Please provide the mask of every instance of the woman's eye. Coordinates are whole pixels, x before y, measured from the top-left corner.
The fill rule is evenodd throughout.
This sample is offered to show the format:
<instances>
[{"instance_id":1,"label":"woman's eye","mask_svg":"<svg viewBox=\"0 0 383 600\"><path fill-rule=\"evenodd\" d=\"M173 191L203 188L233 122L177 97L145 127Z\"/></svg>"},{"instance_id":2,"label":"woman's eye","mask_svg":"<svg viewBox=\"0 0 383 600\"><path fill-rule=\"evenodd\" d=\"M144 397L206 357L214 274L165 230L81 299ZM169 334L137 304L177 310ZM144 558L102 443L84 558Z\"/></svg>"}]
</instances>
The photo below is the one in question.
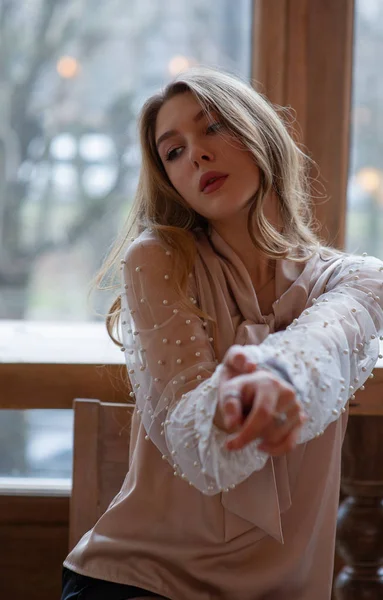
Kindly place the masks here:
<instances>
[{"instance_id":1,"label":"woman's eye","mask_svg":"<svg viewBox=\"0 0 383 600\"><path fill-rule=\"evenodd\" d=\"M180 151L182 151L182 147L178 147L171 150L166 153L165 159L168 163L176 159L180 154L179 150ZM218 122L217 122L210 124L206 131L207 134L212 133L214 133L219 130L222 126L222 124Z\"/></svg>"},{"instance_id":2,"label":"woman's eye","mask_svg":"<svg viewBox=\"0 0 383 600\"><path fill-rule=\"evenodd\" d=\"M207 133L214 132L220 129L222 124L217 122L212 124L207 128Z\"/></svg>"},{"instance_id":3,"label":"woman's eye","mask_svg":"<svg viewBox=\"0 0 383 600\"><path fill-rule=\"evenodd\" d=\"M166 154L166 161L171 161L178 157L177 151L183 149L179 147L171 150Z\"/></svg>"}]
</instances>

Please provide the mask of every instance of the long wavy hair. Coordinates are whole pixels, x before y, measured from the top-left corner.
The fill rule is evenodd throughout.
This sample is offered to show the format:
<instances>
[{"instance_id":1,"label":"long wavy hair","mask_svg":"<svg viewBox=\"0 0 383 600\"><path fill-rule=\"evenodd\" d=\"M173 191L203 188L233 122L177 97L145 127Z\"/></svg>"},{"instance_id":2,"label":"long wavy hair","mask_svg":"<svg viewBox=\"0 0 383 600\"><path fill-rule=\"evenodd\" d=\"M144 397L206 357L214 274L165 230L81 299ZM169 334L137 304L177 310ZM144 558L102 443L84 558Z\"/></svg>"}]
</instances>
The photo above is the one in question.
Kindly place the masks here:
<instances>
[{"instance_id":1,"label":"long wavy hair","mask_svg":"<svg viewBox=\"0 0 383 600\"><path fill-rule=\"evenodd\" d=\"M172 185L165 171L156 147L155 132L157 115L163 104L176 95L191 92L206 112L214 110L226 129L247 148L260 170L260 185L253 197L247 224L249 233L255 248L271 259L287 258L297 262L305 262L327 244L320 238L318 232L320 225L313 217L311 200L309 171L313 162L294 139L289 120L290 111L283 107L272 105L268 99L237 77L208 67L194 67L180 74L161 91L150 97L144 104L139 117L139 130L142 159L139 180L133 204L126 222L91 284L90 292L94 289L120 289L119 268L131 238L137 237L145 228L152 228L162 240L175 249L174 256L175 280L183 302L196 314L208 318L196 305L191 304L186 292L188 273L192 270L196 253L194 231L203 229L208 234L209 222L189 206ZM106 325L109 336L118 346L122 346L119 331L121 300L118 294L106 316ZM278 232L264 215L264 202L270 192L277 193L282 226ZM112 285L102 286L105 279L112 280ZM254 231L260 232L255 236Z\"/></svg>"}]
</instances>

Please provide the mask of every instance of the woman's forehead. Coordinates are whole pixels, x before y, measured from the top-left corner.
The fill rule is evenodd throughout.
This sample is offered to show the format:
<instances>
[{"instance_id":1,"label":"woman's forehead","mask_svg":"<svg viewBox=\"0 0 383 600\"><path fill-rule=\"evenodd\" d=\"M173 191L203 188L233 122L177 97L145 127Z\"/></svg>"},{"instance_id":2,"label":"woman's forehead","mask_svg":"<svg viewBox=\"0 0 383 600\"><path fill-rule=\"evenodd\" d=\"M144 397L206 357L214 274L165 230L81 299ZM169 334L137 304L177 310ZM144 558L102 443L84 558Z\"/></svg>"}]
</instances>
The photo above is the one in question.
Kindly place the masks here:
<instances>
[{"instance_id":1,"label":"woman's forehead","mask_svg":"<svg viewBox=\"0 0 383 600\"><path fill-rule=\"evenodd\" d=\"M183 93L180 93L165 101L158 113L157 118L157 130L163 123L167 124L172 123L183 118L188 117L192 118L192 116L202 108L201 105L191 92L187 92Z\"/></svg>"},{"instance_id":2,"label":"woman's forehead","mask_svg":"<svg viewBox=\"0 0 383 600\"><path fill-rule=\"evenodd\" d=\"M210 115L214 116L217 112L213 110L206 110L194 95L190 91L177 95L166 101L161 108L158 113L156 121L156 139L159 140L163 135L169 131L173 131L188 125L199 122L203 117Z\"/></svg>"}]
</instances>

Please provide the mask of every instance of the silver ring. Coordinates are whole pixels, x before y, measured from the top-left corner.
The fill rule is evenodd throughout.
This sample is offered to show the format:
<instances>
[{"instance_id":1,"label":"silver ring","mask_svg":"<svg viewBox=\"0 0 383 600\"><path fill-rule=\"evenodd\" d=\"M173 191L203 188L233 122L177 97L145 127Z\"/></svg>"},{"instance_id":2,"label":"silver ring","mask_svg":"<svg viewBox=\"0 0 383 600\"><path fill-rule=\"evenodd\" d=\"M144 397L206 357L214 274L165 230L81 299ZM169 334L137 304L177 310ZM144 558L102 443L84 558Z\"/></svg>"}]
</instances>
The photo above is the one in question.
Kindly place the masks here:
<instances>
[{"instance_id":1,"label":"silver ring","mask_svg":"<svg viewBox=\"0 0 383 600\"><path fill-rule=\"evenodd\" d=\"M281 426L285 424L287 420L288 419L286 414L284 413L275 413L273 416L273 418L277 426Z\"/></svg>"}]
</instances>

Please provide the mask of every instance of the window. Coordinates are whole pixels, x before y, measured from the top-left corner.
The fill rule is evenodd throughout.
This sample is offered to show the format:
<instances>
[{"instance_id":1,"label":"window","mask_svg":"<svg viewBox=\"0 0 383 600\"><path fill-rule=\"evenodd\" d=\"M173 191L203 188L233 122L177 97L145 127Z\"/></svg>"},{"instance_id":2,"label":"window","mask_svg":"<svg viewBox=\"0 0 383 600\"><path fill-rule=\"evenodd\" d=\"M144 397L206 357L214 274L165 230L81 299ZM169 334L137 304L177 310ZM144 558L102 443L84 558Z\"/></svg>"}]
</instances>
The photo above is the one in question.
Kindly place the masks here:
<instances>
[{"instance_id":1,"label":"window","mask_svg":"<svg viewBox=\"0 0 383 600\"><path fill-rule=\"evenodd\" d=\"M206 2L202 0L165 0L159 3L148 0L113 0L107 3L96 0L57 2L53 0L12 1L4 4L1 38L3 72L1 103L2 119L0 168L6 176L0 187L2 245L0 318L7 319L78 321L98 319L86 302L88 283L104 256L129 208L137 181L140 160L136 136L136 118L143 101L185 66L198 63L220 66L244 76L249 74L251 11L251 0ZM110 300L103 294L99 309L107 310Z\"/></svg>"},{"instance_id":2,"label":"window","mask_svg":"<svg viewBox=\"0 0 383 600\"><path fill-rule=\"evenodd\" d=\"M0 362L23 361L33 348L33 362L45 361L39 341L38 322L43 338L60 321L62 325L54 352L60 360L65 332L73 332L73 344L82 343L84 353L92 338L75 339L84 321L96 327L112 354L101 314L108 310L113 296L104 293L96 297L93 304L87 305L88 286L129 211L137 181L140 159L136 133L136 118L143 101L183 68L193 64L218 66L245 77L250 76L251 22L251 0L163 0L157 3L150 0L68 0L62 3L55 0L7 0L0 5L0 21ZM72 411L36 411L3 411L0 415L0 478L13 477L70 478L72 438ZM101 345L98 359L93 355L89 362L105 361ZM18 339L27 339L27 345L20 346ZM122 355L113 347L118 361ZM76 360L72 353L68 362Z\"/></svg>"},{"instance_id":3,"label":"window","mask_svg":"<svg viewBox=\"0 0 383 600\"><path fill-rule=\"evenodd\" d=\"M383 80L381 76L381 58L383 54L383 3L379 0L356 0L354 32L354 65L352 95L351 147L346 238L346 250L352 252L365 252L383 259Z\"/></svg>"}]
</instances>

